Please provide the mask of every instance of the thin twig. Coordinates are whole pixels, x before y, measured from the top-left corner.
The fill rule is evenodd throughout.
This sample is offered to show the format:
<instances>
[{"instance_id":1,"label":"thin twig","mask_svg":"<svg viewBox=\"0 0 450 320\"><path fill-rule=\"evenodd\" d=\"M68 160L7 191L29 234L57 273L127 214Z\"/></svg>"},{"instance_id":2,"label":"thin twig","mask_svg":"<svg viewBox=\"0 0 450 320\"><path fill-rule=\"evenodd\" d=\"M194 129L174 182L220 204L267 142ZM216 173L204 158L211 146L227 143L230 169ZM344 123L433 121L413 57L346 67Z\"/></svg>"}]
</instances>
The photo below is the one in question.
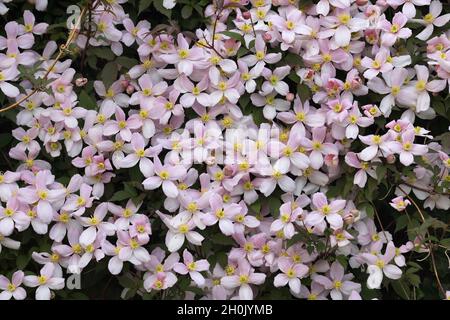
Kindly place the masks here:
<instances>
[{"instance_id":1,"label":"thin twig","mask_svg":"<svg viewBox=\"0 0 450 320\"><path fill-rule=\"evenodd\" d=\"M77 22L74 27L71 31L65 44L62 44L59 49L59 52L55 59L49 68L47 68L47 71L42 79L47 81L48 76L52 71L61 57L65 54L67 49L74 40L79 30L78 29L80 26L83 18L87 11L87 7L84 7L81 12ZM42 91L41 88L35 88L29 93L18 100L14 103L4 108L0 109L0 113L13 109L29 98L36 93Z\"/></svg>"}]
</instances>

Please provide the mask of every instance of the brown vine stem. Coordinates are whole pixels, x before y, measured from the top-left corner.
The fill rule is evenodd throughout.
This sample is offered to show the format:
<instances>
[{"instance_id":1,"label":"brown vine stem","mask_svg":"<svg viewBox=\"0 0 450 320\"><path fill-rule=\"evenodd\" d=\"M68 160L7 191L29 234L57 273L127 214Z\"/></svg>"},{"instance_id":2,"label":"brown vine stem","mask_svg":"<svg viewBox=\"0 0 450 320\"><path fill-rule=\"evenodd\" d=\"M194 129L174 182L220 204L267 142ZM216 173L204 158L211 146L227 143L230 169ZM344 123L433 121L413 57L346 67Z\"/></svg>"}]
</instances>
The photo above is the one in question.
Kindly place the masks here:
<instances>
[{"instance_id":1,"label":"brown vine stem","mask_svg":"<svg viewBox=\"0 0 450 320\"><path fill-rule=\"evenodd\" d=\"M65 44L62 44L59 49L59 53L58 54L49 68L47 68L47 71L42 79L47 81L48 76L58 62L67 50L69 46L75 39L79 31L79 28L81 24L82 20L85 15L87 11L88 7L86 5L82 10L78 18L76 23L71 31ZM21 98L14 103L4 108L0 109L0 113L16 108L18 106L29 98L36 93L42 91L40 87L34 88L31 92Z\"/></svg>"},{"instance_id":2,"label":"brown vine stem","mask_svg":"<svg viewBox=\"0 0 450 320\"><path fill-rule=\"evenodd\" d=\"M446 192L438 192L434 190L430 190L425 188L419 187L415 185L405 182L401 182L401 184L403 184L412 188L415 189L426 192L431 194L435 194L450 195L450 193Z\"/></svg>"},{"instance_id":3,"label":"brown vine stem","mask_svg":"<svg viewBox=\"0 0 450 320\"><path fill-rule=\"evenodd\" d=\"M438 287L444 297L446 296L446 292L442 284L437 270L434 253L433 250L434 250L433 245L429 239L428 241L428 245L429 253L431 257L431 263ZM425 219L424 215L422 211L415 201L413 200L411 196L404 191L399 185L398 187L413 204L417 210L420 216L423 223L425 223ZM427 229L428 238L429 234Z\"/></svg>"}]
</instances>

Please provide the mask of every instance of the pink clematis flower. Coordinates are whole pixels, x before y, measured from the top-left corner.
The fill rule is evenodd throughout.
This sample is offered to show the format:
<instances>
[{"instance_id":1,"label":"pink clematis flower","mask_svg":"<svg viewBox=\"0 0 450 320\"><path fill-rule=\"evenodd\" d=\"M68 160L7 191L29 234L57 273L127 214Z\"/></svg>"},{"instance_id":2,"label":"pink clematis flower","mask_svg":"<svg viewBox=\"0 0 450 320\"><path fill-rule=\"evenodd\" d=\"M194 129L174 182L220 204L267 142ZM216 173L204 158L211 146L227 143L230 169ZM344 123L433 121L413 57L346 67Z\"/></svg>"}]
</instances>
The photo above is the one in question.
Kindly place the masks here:
<instances>
[{"instance_id":1,"label":"pink clematis flower","mask_svg":"<svg viewBox=\"0 0 450 320\"><path fill-rule=\"evenodd\" d=\"M342 228L343 224L343 219L339 212L344 208L346 204L346 200L335 200L329 203L326 197L323 193L315 193L312 197L312 203L314 207L314 211L310 212L305 219L305 224L313 226L323 223L325 218L333 229L338 229Z\"/></svg>"},{"instance_id":2,"label":"pink clematis flower","mask_svg":"<svg viewBox=\"0 0 450 320\"><path fill-rule=\"evenodd\" d=\"M311 151L310 155L309 155L311 167L315 169L321 168L324 162L324 155L332 154L337 155L338 153L337 147L333 144L328 142L324 142L326 135L327 127L316 127L312 129L312 140L305 138L301 138L300 143L306 150Z\"/></svg>"},{"instance_id":3,"label":"pink clematis flower","mask_svg":"<svg viewBox=\"0 0 450 320\"><path fill-rule=\"evenodd\" d=\"M407 166L411 165L414 161L414 155L425 155L428 151L428 147L424 145L418 144L414 144L415 131L411 129L412 130L407 130L401 134L401 141L391 141L387 143L389 150L400 155L400 161L403 165Z\"/></svg>"},{"instance_id":4,"label":"pink clematis flower","mask_svg":"<svg viewBox=\"0 0 450 320\"><path fill-rule=\"evenodd\" d=\"M170 64L174 64L180 74L184 74L189 77L196 68L197 61L202 60L203 58L203 50L199 47L189 48L189 43L185 38L182 33L178 33L177 39L178 51L175 53L166 54L161 56L161 59Z\"/></svg>"},{"instance_id":5,"label":"pink clematis flower","mask_svg":"<svg viewBox=\"0 0 450 320\"><path fill-rule=\"evenodd\" d=\"M433 34L434 26L438 27L442 27L450 21L450 13L445 14L441 16L438 16L441 14L443 7L442 2L438 0L433 0L430 4L429 9L429 13L424 16L423 19L412 19L413 22L416 22L426 26L425 29L420 32L416 37L421 40L425 41Z\"/></svg>"},{"instance_id":6,"label":"pink clematis flower","mask_svg":"<svg viewBox=\"0 0 450 320\"><path fill-rule=\"evenodd\" d=\"M381 72L382 74L393 69L393 65L386 60L391 56L389 52L386 48L382 47L375 56L375 58L373 59L369 57L364 57L361 61L361 66L362 66L368 69L363 74L365 78L370 80L375 77Z\"/></svg>"},{"instance_id":7,"label":"pink clematis flower","mask_svg":"<svg viewBox=\"0 0 450 320\"><path fill-rule=\"evenodd\" d=\"M391 240L387 245L386 250L384 255L373 254L369 253L363 253L362 256L363 258L368 264L367 272L370 274L367 280L367 287L370 289L379 289L383 278L383 273L388 278L396 280L400 278L402 274L401 269L395 265L390 263L396 254L396 250L395 246Z\"/></svg>"},{"instance_id":8,"label":"pink clematis flower","mask_svg":"<svg viewBox=\"0 0 450 320\"><path fill-rule=\"evenodd\" d=\"M215 225L218 221L219 227L222 233L228 236L234 233L235 229L232 222L233 217L240 213L241 209L239 205L234 203L227 205L225 205L221 196L217 194L212 194L209 200L211 211L206 214L202 217L203 222L208 226Z\"/></svg>"},{"instance_id":9,"label":"pink clematis flower","mask_svg":"<svg viewBox=\"0 0 450 320\"><path fill-rule=\"evenodd\" d=\"M146 178L142 183L145 189L150 190L154 190L162 185L163 192L165 193L168 198L173 198L178 196L178 189L174 181L179 179L186 175L186 170L184 166L180 165L172 165L168 164L162 165L159 158L155 157L154 164L154 170L157 175L151 175Z\"/></svg>"},{"instance_id":10,"label":"pink clematis flower","mask_svg":"<svg viewBox=\"0 0 450 320\"><path fill-rule=\"evenodd\" d=\"M132 130L139 128L140 124L135 118L131 118L126 119L126 115L122 109L116 106L115 114L116 120L108 120L105 124L103 130L103 134L106 136L110 136L119 133L120 137L125 141L130 141L132 137Z\"/></svg>"},{"instance_id":11,"label":"pink clematis flower","mask_svg":"<svg viewBox=\"0 0 450 320\"><path fill-rule=\"evenodd\" d=\"M208 270L210 265L208 261L205 259L194 261L194 257L186 248L183 252L183 263L176 263L173 268L177 273L184 275L189 273L191 278L199 287L203 287L205 284L205 277L199 272Z\"/></svg>"},{"instance_id":12,"label":"pink clematis flower","mask_svg":"<svg viewBox=\"0 0 450 320\"><path fill-rule=\"evenodd\" d=\"M382 46L389 47L393 45L399 39L408 39L412 35L412 31L408 28L404 28L408 20L408 18L402 13L398 12L393 17L392 24L386 18L382 19L378 22L378 25L384 32L381 37L381 42Z\"/></svg>"},{"instance_id":13,"label":"pink clematis flower","mask_svg":"<svg viewBox=\"0 0 450 320\"><path fill-rule=\"evenodd\" d=\"M288 284L291 291L295 294L299 294L301 290L301 283L300 279L304 277L309 274L309 269L306 265L299 263L296 264L292 263L288 257L281 257L278 261L278 267L283 272L275 276L274 283L274 287L282 287Z\"/></svg>"},{"instance_id":14,"label":"pink clematis flower","mask_svg":"<svg viewBox=\"0 0 450 320\"><path fill-rule=\"evenodd\" d=\"M409 200L407 198L405 201L402 195L391 200L390 205L395 209L400 212L405 210L407 206L411 204Z\"/></svg>"},{"instance_id":15,"label":"pink clematis flower","mask_svg":"<svg viewBox=\"0 0 450 320\"><path fill-rule=\"evenodd\" d=\"M280 210L279 218L273 221L270 227L270 232L278 232L282 230L284 235L287 239L291 239L295 233L295 229L293 224L299 217L303 212L302 208L298 207L296 209L290 201L281 205Z\"/></svg>"},{"instance_id":16,"label":"pink clematis flower","mask_svg":"<svg viewBox=\"0 0 450 320\"><path fill-rule=\"evenodd\" d=\"M221 283L225 288L229 289L233 289L239 287L239 298L243 300L252 300L254 295L250 284L260 285L265 282L266 275L262 273L255 273L254 270L249 263L245 260L240 260L238 263L238 268L236 271L237 275L226 276L221 279Z\"/></svg>"},{"instance_id":17,"label":"pink clematis flower","mask_svg":"<svg viewBox=\"0 0 450 320\"><path fill-rule=\"evenodd\" d=\"M18 270L12 275L12 279L11 281L3 275L0 275L0 289L3 290L0 294L0 300L9 300L13 297L16 300L24 300L27 295L25 289L21 287L24 277L24 271Z\"/></svg>"},{"instance_id":18,"label":"pink clematis flower","mask_svg":"<svg viewBox=\"0 0 450 320\"><path fill-rule=\"evenodd\" d=\"M54 181L54 176L48 171L46 170L37 172L37 173L32 186L21 188L18 193L18 199L23 202L30 204L38 203L37 206L37 216L44 222L50 223L52 219L54 210L52 206L53 202L59 201L65 197L65 190L62 188L49 189Z\"/></svg>"},{"instance_id":19,"label":"pink clematis flower","mask_svg":"<svg viewBox=\"0 0 450 320\"><path fill-rule=\"evenodd\" d=\"M272 71L270 69L264 68L262 72L263 77L267 80L262 84L262 91L264 95L271 94L274 90L278 93L283 96L287 95L289 91L289 87L286 82L280 80L285 78L289 73L292 67L288 66L282 66L284 67L279 67Z\"/></svg>"},{"instance_id":20,"label":"pink clematis flower","mask_svg":"<svg viewBox=\"0 0 450 320\"><path fill-rule=\"evenodd\" d=\"M51 296L51 290L59 290L63 289L65 285L64 280L62 277L62 272L58 271L52 263L48 263L43 266L40 272L39 276L32 275L24 277L23 282L26 286L31 287L38 287L36 291L36 300L50 300Z\"/></svg>"},{"instance_id":21,"label":"pink clematis flower","mask_svg":"<svg viewBox=\"0 0 450 320\"><path fill-rule=\"evenodd\" d=\"M360 292L361 290L361 285L349 280L353 278L353 274L344 274L345 270L343 266L337 261L334 261L330 268L329 275L330 278L320 275L315 275L313 278L314 281L324 286L326 290L331 290L330 295L333 300L342 300L344 296L350 296L353 291Z\"/></svg>"}]
</instances>

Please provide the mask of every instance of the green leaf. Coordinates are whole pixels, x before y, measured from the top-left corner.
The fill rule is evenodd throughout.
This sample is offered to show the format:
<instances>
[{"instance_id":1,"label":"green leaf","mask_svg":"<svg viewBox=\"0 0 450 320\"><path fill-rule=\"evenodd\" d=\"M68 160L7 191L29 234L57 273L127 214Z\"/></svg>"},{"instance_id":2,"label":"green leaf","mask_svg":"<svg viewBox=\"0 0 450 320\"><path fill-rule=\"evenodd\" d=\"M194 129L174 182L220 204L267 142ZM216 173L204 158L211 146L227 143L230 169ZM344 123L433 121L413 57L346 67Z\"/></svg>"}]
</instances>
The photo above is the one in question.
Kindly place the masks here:
<instances>
[{"instance_id":1,"label":"green leaf","mask_svg":"<svg viewBox=\"0 0 450 320\"><path fill-rule=\"evenodd\" d=\"M2 148L6 146L11 142L12 138L11 134L9 133L1 133L0 136L0 148Z\"/></svg>"},{"instance_id":2,"label":"green leaf","mask_svg":"<svg viewBox=\"0 0 450 320\"><path fill-rule=\"evenodd\" d=\"M281 202L279 198L274 198L276 197L268 199L268 202L271 215L276 218L277 217L279 217L279 213L281 205Z\"/></svg>"},{"instance_id":3,"label":"green leaf","mask_svg":"<svg viewBox=\"0 0 450 320\"><path fill-rule=\"evenodd\" d=\"M124 288L134 288L136 285L135 281L127 276L125 275L118 277L119 284Z\"/></svg>"},{"instance_id":4,"label":"green leaf","mask_svg":"<svg viewBox=\"0 0 450 320\"><path fill-rule=\"evenodd\" d=\"M97 57L108 61L112 61L116 57L114 53L112 52L110 48L101 47L93 47L95 48L90 48L89 51L91 53Z\"/></svg>"},{"instance_id":5,"label":"green leaf","mask_svg":"<svg viewBox=\"0 0 450 320\"><path fill-rule=\"evenodd\" d=\"M167 9L163 6L163 0L154 0L153 3L154 6L156 10L170 19L171 17L171 10Z\"/></svg>"},{"instance_id":6,"label":"green leaf","mask_svg":"<svg viewBox=\"0 0 450 320\"><path fill-rule=\"evenodd\" d=\"M122 191L117 191L110 199L110 201L120 201L129 199L133 197L134 196L125 191L121 190Z\"/></svg>"},{"instance_id":7,"label":"green leaf","mask_svg":"<svg viewBox=\"0 0 450 320\"><path fill-rule=\"evenodd\" d=\"M182 8L181 13L181 15L183 19L189 19L187 18L191 17L193 9L192 6L188 5L186 5Z\"/></svg>"},{"instance_id":8,"label":"green leaf","mask_svg":"<svg viewBox=\"0 0 450 320\"><path fill-rule=\"evenodd\" d=\"M303 62L301 58L298 54L288 53L283 59L283 64L287 64L292 67L297 66L302 66L303 64Z\"/></svg>"},{"instance_id":9,"label":"green leaf","mask_svg":"<svg viewBox=\"0 0 450 320\"><path fill-rule=\"evenodd\" d=\"M380 183L385 177L387 172L387 168L385 166L379 165L381 166L377 166L376 171L377 178L377 182Z\"/></svg>"},{"instance_id":10,"label":"green leaf","mask_svg":"<svg viewBox=\"0 0 450 320\"><path fill-rule=\"evenodd\" d=\"M116 63L128 69L130 69L137 64L138 64L138 61L135 59L123 56L119 56L121 57L117 57L115 60Z\"/></svg>"},{"instance_id":11,"label":"green leaf","mask_svg":"<svg viewBox=\"0 0 450 320\"><path fill-rule=\"evenodd\" d=\"M222 31L221 34L223 34L233 39L242 42L240 43L244 43L244 39L242 35L240 33L229 31Z\"/></svg>"},{"instance_id":12,"label":"green leaf","mask_svg":"<svg viewBox=\"0 0 450 320\"><path fill-rule=\"evenodd\" d=\"M112 84L113 82L117 80L118 68L117 64L114 62L108 62L104 67L101 73L101 79L104 83L106 88L109 88Z\"/></svg>"},{"instance_id":13,"label":"green leaf","mask_svg":"<svg viewBox=\"0 0 450 320\"><path fill-rule=\"evenodd\" d=\"M232 238L228 237L221 233L216 233L210 237L212 242L216 244L223 245L234 245L235 243Z\"/></svg>"},{"instance_id":14,"label":"green leaf","mask_svg":"<svg viewBox=\"0 0 450 320\"><path fill-rule=\"evenodd\" d=\"M448 239L444 239L440 241L440 244L445 247L449 250L450 250L450 238L446 238Z\"/></svg>"},{"instance_id":15,"label":"green leaf","mask_svg":"<svg viewBox=\"0 0 450 320\"><path fill-rule=\"evenodd\" d=\"M139 4L138 15L148 8L152 4L153 0L140 0Z\"/></svg>"},{"instance_id":16,"label":"green leaf","mask_svg":"<svg viewBox=\"0 0 450 320\"><path fill-rule=\"evenodd\" d=\"M85 90L82 90L79 95L79 105L87 109L97 109L97 104L95 100L90 96L87 94Z\"/></svg>"},{"instance_id":17,"label":"green leaf","mask_svg":"<svg viewBox=\"0 0 450 320\"><path fill-rule=\"evenodd\" d=\"M302 83L299 83L297 86L297 92L300 98L303 103L310 99L312 94L308 86Z\"/></svg>"},{"instance_id":18,"label":"green leaf","mask_svg":"<svg viewBox=\"0 0 450 320\"><path fill-rule=\"evenodd\" d=\"M18 255L16 261L16 267L21 270L25 269L29 262L31 257L31 255Z\"/></svg>"}]
</instances>

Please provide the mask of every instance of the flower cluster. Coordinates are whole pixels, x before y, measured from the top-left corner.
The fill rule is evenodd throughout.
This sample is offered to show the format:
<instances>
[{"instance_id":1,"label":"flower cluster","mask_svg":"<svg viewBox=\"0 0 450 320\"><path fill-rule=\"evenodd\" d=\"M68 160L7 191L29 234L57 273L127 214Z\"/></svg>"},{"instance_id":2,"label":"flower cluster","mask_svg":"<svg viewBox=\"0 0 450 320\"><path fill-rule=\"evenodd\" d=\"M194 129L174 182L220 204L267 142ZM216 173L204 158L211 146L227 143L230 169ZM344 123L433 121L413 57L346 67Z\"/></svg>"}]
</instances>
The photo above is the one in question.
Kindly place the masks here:
<instances>
[{"instance_id":1,"label":"flower cluster","mask_svg":"<svg viewBox=\"0 0 450 320\"><path fill-rule=\"evenodd\" d=\"M52 240L47 251L34 251L31 258L43 267L37 276L14 270L11 279L0 276L1 299L25 299L24 287L36 287L36 299L50 299L52 290L63 289L65 275L82 274L88 266L106 259L110 274L137 277L144 282L139 294L163 291L174 297L183 278L198 291L186 290L181 298L232 299L252 299L271 287L285 287L293 297L312 299L361 299L362 286L379 290L385 277L394 280L401 279L406 254L421 249L425 242L420 236L395 245L391 232L377 228L372 207L358 195L362 190L383 179L383 166L411 169L398 174L390 206L403 213L411 206L410 194L423 202L423 208L448 210L450 206L448 191L450 160L443 146L419 122L437 117L432 96L450 92L450 33L440 32L450 19L439 1L322 1L300 10L297 1L277 0L215 1L204 10L211 23L190 33L154 33L150 21L133 22L125 10L126 1L94 1L91 19L96 28L87 35L81 31L76 40L77 51L108 47L118 57L131 50L139 60L116 79L88 80L95 91L94 107L86 106L79 88L86 85L71 59L55 61L56 43L49 40L42 53L32 50L37 38L45 35L48 24L36 23L33 13L25 10L22 22L9 21L0 42L0 91L19 104L13 136L17 142L8 153L19 165L0 174L0 248L20 250L19 234L27 230ZM351 192L333 194L332 184L351 176ZM61 180L55 170L55 163L62 160L71 177ZM22 75L25 69L46 88L30 95L37 84ZM47 1L36 1L36 10L44 9ZM222 246L223 260L211 242ZM160 198L161 207L146 205ZM414 38L420 39L427 50L421 50ZM0 2L0 14L7 11ZM424 5L430 12L422 16ZM164 1L171 8L175 2ZM412 47L416 54L404 49Z\"/></svg>"}]
</instances>

